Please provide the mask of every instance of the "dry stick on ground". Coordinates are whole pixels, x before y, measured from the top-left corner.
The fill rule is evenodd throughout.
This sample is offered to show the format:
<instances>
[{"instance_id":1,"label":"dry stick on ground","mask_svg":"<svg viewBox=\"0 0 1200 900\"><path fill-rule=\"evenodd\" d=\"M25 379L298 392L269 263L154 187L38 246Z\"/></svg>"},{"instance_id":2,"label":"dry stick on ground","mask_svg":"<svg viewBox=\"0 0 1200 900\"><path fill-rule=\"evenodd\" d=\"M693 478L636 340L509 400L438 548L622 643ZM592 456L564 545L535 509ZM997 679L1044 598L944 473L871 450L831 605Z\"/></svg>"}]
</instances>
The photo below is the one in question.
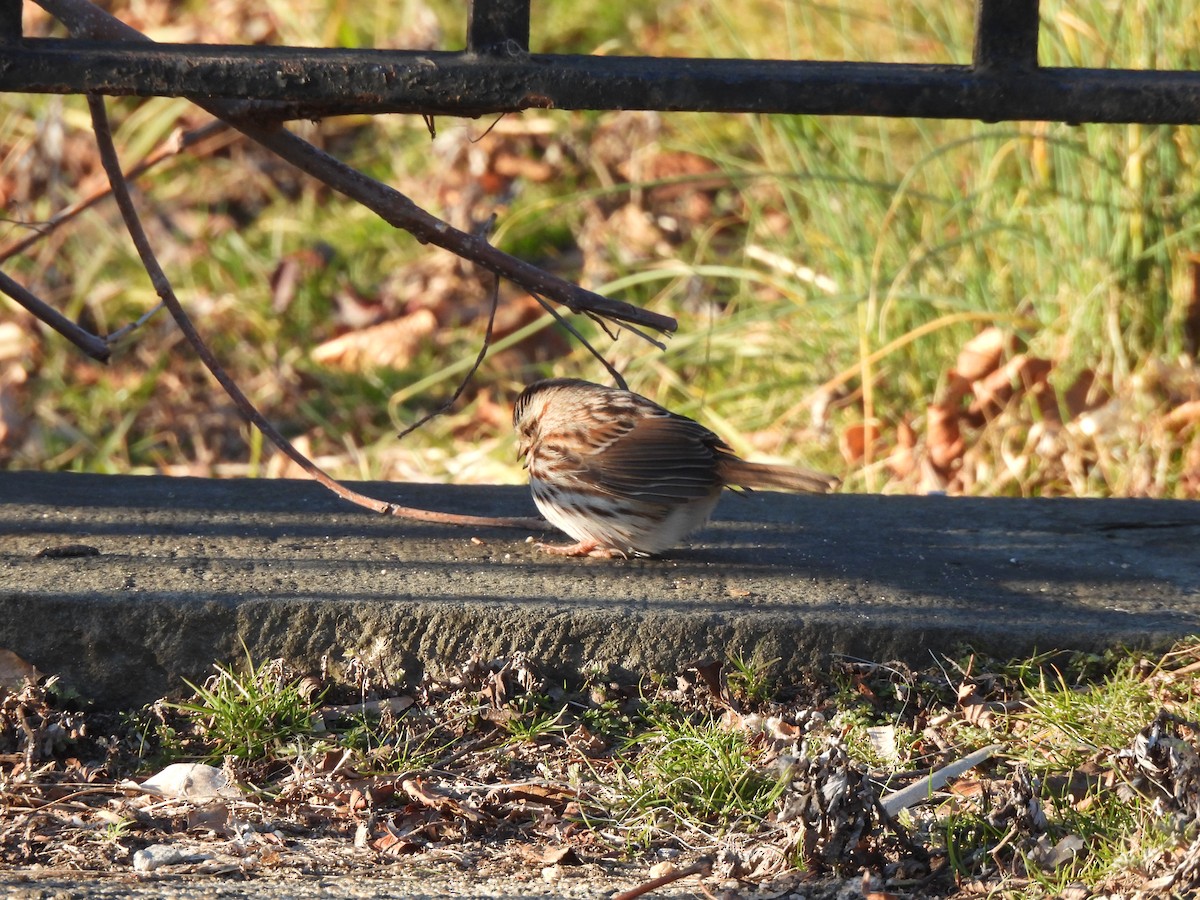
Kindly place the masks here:
<instances>
[{"instance_id":1,"label":"dry stick on ground","mask_svg":"<svg viewBox=\"0 0 1200 900\"><path fill-rule=\"evenodd\" d=\"M272 109L274 104L213 99L193 101L202 108L333 189L366 206L390 224L409 232L420 242L435 244L518 284L531 293L554 301L577 313L590 314L617 324L639 325L668 334L678 327L675 319L591 292L491 246L483 236L462 232L424 210L402 193L357 171L284 129L253 125ZM149 38L85 0L34 0L40 6L63 23L75 38L149 42ZM635 330L637 334L662 348L662 344Z\"/></svg>"},{"instance_id":2,"label":"dry stick on ground","mask_svg":"<svg viewBox=\"0 0 1200 900\"><path fill-rule=\"evenodd\" d=\"M642 884L634 888L613 895L612 900L632 900L653 892L667 885L692 875L706 875L712 872L712 858L704 857L686 868L676 870Z\"/></svg>"},{"instance_id":3,"label":"dry stick on ground","mask_svg":"<svg viewBox=\"0 0 1200 900\"><path fill-rule=\"evenodd\" d=\"M254 407L216 360L175 296L167 278L157 261L141 223L123 175L112 137L102 96L89 96L88 100L101 161L113 189L113 194L137 251L157 293L204 364L233 400L241 413L265 434L269 439L312 477L342 498L378 512L419 520L448 524L540 528L543 523L533 518L495 518L443 513L404 507L365 496L340 484L303 455L275 429L273 425Z\"/></svg>"}]
</instances>

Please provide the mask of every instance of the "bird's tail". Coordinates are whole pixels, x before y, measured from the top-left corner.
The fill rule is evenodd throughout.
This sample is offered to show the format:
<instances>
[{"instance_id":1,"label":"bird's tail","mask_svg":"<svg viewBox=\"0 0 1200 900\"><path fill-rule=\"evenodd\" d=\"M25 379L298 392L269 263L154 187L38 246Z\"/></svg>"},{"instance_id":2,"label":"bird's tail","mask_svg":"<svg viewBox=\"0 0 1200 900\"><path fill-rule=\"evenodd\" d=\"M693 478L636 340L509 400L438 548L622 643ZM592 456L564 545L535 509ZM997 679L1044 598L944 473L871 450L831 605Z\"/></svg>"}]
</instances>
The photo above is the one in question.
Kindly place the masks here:
<instances>
[{"instance_id":1,"label":"bird's tail","mask_svg":"<svg viewBox=\"0 0 1200 900\"><path fill-rule=\"evenodd\" d=\"M726 484L753 489L773 489L805 493L827 493L841 483L839 478L816 471L790 466L748 462L740 459L723 460L720 469L721 477Z\"/></svg>"}]
</instances>

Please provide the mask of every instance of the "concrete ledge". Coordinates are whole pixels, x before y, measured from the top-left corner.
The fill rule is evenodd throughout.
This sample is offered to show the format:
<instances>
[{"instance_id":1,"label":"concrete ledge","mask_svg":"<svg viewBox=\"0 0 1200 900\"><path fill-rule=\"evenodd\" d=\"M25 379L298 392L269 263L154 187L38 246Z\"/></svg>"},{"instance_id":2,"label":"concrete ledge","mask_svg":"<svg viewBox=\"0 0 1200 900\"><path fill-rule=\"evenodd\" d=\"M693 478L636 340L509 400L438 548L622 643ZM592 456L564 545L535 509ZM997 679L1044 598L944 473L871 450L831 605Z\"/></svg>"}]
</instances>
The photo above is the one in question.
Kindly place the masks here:
<instances>
[{"instance_id":1,"label":"concrete ledge","mask_svg":"<svg viewBox=\"0 0 1200 900\"><path fill-rule=\"evenodd\" d=\"M394 673L459 662L473 651L489 656L523 649L547 672L570 675L585 667L668 671L729 650L781 660L785 676L835 653L880 660L899 658L921 663L964 644L1002 656L1056 648L1097 649L1119 643L1157 644L1200 630L1200 504L1173 501L1023 500L847 495L803 497L764 493L724 498L712 525L668 559L623 561L567 560L536 554L520 532L443 527L381 518L346 504L311 482L191 479L0 472L0 644L106 706L145 703L209 673L212 661L240 659L243 640L255 657L280 656L315 669L323 656L363 655ZM373 484L367 492L410 505L485 515L534 514L527 488ZM74 544L94 546L97 556L39 556L38 552Z\"/></svg>"}]
</instances>

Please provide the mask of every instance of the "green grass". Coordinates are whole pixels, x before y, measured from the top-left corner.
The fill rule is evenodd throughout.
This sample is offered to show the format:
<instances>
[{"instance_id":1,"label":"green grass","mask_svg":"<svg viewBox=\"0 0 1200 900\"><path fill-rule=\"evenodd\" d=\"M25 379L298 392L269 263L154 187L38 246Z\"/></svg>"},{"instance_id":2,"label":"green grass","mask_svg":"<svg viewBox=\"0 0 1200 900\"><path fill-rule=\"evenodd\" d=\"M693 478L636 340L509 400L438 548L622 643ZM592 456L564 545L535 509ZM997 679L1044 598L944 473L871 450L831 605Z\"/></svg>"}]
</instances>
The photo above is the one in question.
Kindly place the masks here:
<instances>
[{"instance_id":1,"label":"green grass","mask_svg":"<svg viewBox=\"0 0 1200 900\"><path fill-rule=\"evenodd\" d=\"M985 324L997 324L1054 364L1049 381L1060 393L1087 372L1124 404L1120 427L1066 440L1067 465L1038 450L1042 412L1020 396L1000 423L967 437L983 457L969 490L988 493L1189 496L1195 431L1165 435L1154 425L1180 395L1164 382L1183 349L1180 325L1191 288L1185 254L1197 244L1200 144L1191 128L765 116L630 115L538 111L505 123L546 122L550 133L499 140L526 160L562 160L549 182L518 181L510 197L485 198L472 212L499 214L494 239L503 248L578 276L572 246L582 244L588 286L678 317L681 329L663 354L625 334L614 345L595 328L583 328L637 389L706 423L739 450L837 470L852 490L913 490L879 466L904 422L924 435L923 411L943 390L962 344ZM503 415L488 418L487 402L507 402L524 382L549 373L604 379L602 369L581 350L539 362L524 348L486 362L461 408L396 445L395 432L448 395L482 338L478 315L438 332L403 369L337 372L310 359L311 347L344 331L339 297L355 294L391 318L430 298L428 286L405 275L444 256L235 143L233 150L175 160L141 181L143 207L170 276L219 355L268 414L342 476L485 481L521 481ZM161 314L102 371L52 335L34 340L39 375L28 387L28 433L9 465L96 471L189 471L253 475L268 472L239 420ZM967 62L972 38L971 9L949 4L895 11L874 0L828 4L712 1L630 9L597 2L545 13L533 27L537 50ZM100 207L5 267L55 304L107 332L141 316L154 299L108 206ZM1043 3L1041 60L1047 64L1196 67L1198 52L1186 36L1196 13L1179 4L1075 4ZM435 142L417 117L354 118L325 123L321 140L335 153L444 214L471 178L455 142L484 134L490 122L441 120ZM11 103L0 118L1 176L32 165L33 179L5 212L10 221L46 218L76 191L82 172L42 165L45 130L60 120L72 161L89 158L83 101L30 96ZM441 46L458 46L464 16L457 4L400 4L363 13L313 0L270 40L372 46L400 41L418 19L442 28ZM618 213L632 199L653 223L680 208L652 206L652 190L673 178L616 174L636 154L697 153L726 177L707 215L646 246ZM114 101L118 145L130 164L178 125L204 121L181 100ZM306 273L286 311L272 310L268 281L282 258L322 240L335 255ZM846 428L876 421L882 436L870 459L845 461L838 447ZM629 130L647 130L626 153L603 149ZM485 292L470 287L453 294L459 306L481 305ZM544 322L528 326L543 347L555 329ZM771 258L809 269L820 284L778 266ZM815 399L833 399L825 417L811 418ZM10 223L0 241L25 233Z\"/></svg>"},{"instance_id":2,"label":"green grass","mask_svg":"<svg viewBox=\"0 0 1200 900\"><path fill-rule=\"evenodd\" d=\"M732 830L753 830L774 807L788 782L779 771L769 772L756 765L757 754L747 734L729 728L714 720L694 722L684 715L659 713L651 717L653 727L632 739L629 745L629 762L619 770L614 807L615 819L626 840L633 846L650 843L657 833L692 832L713 835Z\"/></svg>"},{"instance_id":3,"label":"green grass","mask_svg":"<svg viewBox=\"0 0 1200 900\"><path fill-rule=\"evenodd\" d=\"M320 698L312 698L306 694L299 679L286 676L277 664L267 661L256 664L247 655L247 668L242 674L215 662L216 674L201 686L185 682L194 694L194 698L171 705L191 722L204 747L203 757L217 762L229 755L241 760L255 760L284 753L294 742L311 738L314 733L314 719Z\"/></svg>"}]
</instances>

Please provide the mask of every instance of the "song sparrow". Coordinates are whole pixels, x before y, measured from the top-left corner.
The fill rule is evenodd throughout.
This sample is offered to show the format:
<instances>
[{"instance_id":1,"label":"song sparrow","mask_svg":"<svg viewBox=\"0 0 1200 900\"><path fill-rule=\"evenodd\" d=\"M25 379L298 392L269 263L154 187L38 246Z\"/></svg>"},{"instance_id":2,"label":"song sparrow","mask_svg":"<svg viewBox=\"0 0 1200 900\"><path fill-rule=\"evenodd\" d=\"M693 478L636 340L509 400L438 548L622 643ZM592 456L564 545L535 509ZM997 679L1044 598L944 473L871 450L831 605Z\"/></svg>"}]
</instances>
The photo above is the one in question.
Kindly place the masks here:
<instances>
[{"instance_id":1,"label":"song sparrow","mask_svg":"<svg viewBox=\"0 0 1200 900\"><path fill-rule=\"evenodd\" d=\"M725 486L825 493L838 482L834 477L803 469L743 461L714 432L635 393L571 378L542 380L526 388L516 401L513 413L520 457L525 458L535 503L548 521L577 541L567 546L538 544L538 548L554 554L576 556L646 556L664 552L707 521Z\"/></svg>"}]
</instances>

